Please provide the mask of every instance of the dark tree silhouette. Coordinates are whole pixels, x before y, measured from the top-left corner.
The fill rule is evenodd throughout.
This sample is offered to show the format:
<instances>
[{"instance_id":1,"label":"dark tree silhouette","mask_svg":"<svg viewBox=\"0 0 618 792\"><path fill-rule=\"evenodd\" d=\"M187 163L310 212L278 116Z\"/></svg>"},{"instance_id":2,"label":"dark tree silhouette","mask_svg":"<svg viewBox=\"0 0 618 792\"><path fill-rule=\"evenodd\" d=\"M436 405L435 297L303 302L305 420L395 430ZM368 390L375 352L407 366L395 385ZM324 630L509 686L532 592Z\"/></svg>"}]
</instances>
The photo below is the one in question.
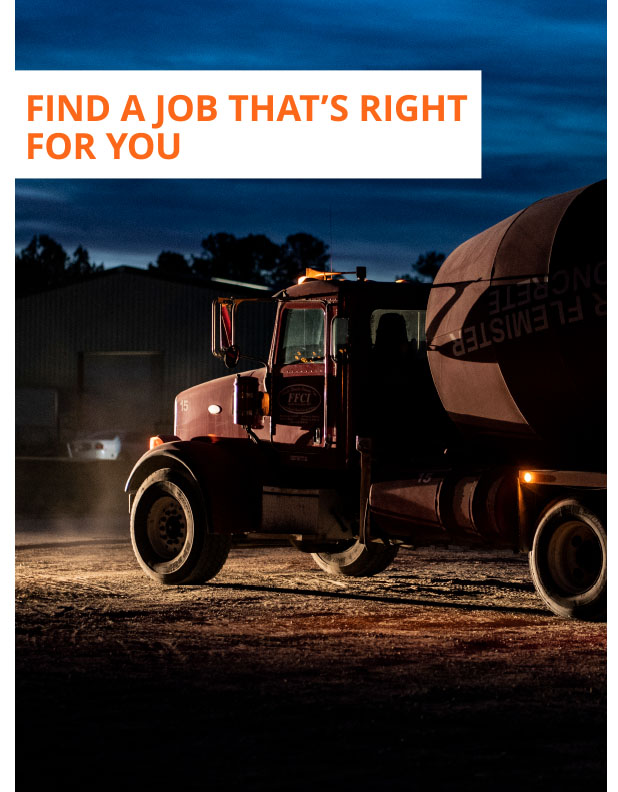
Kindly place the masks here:
<instances>
[{"instance_id":1,"label":"dark tree silhouette","mask_svg":"<svg viewBox=\"0 0 618 792\"><path fill-rule=\"evenodd\" d=\"M226 277L234 279L231 273L236 272L235 257L235 249L237 240L235 236L224 232L209 235L201 243L202 251L200 255L192 257L192 267L195 274L206 279L214 277Z\"/></svg>"},{"instance_id":2,"label":"dark tree silhouette","mask_svg":"<svg viewBox=\"0 0 618 792\"><path fill-rule=\"evenodd\" d=\"M309 267L323 272L329 259L328 247L323 241L309 234L300 232L288 236L282 246L279 266L273 271L269 284L276 288L283 288L296 282L297 278L304 273L305 269Z\"/></svg>"},{"instance_id":3,"label":"dark tree silhouette","mask_svg":"<svg viewBox=\"0 0 618 792\"><path fill-rule=\"evenodd\" d=\"M200 254L188 260L183 254L167 250L162 251L154 264L148 264L148 271L174 277L193 277L200 281L221 278L279 289L292 284L308 267L323 271L328 261L328 246L318 238L301 232L288 236L282 245L278 245L262 234L250 234L241 238L224 232L209 235L202 240ZM16 296L23 296L70 283L81 281L102 270L103 266L92 263L88 251L80 244L70 258L60 244L46 235L35 235L31 241L16 257Z\"/></svg>"},{"instance_id":4,"label":"dark tree silhouette","mask_svg":"<svg viewBox=\"0 0 618 792\"><path fill-rule=\"evenodd\" d=\"M35 235L27 246L15 257L16 273L16 288L17 296L33 293L54 287L63 281L67 255L62 246L46 235Z\"/></svg>"},{"instance_id":5,"label":"dark tree silhouette","mask_svg":"<svg viewBox=\"0 0 618 792\"><path fill-rule=\"evenodd\" d=\"M236 260L239 271L248 282L260 284L269 283L272 273L279 265L281 254L281 248L264 235L256 235L250 234L245 237L237 240L236 249Z\"/></svg>"},{"instance_id":6,"label":"dark tree silhouette","mask_svg":"<svg viewBox=\"0 0 618 792\"><path fill-rule=\"evenodd\" d=\"M435 251L430 251L426 253L419 255L415 263L411 264L412 274L405 274L398 277L401 279L412 281L431 282L433 281L441 265L444 261L446 257L443 253L438 253Z\"/></svg>"},{"instance_id":7,"label":"dark tree silhouette","mask_svg":"<svg viewBox=\"0 0 618 792\"><path fill-rule=\"evenodd\" d=\"M299 233L288 236L282 245L278 245L262 234L250 234L242 238L226 233L211 234L202 241L202 254L193 258L193 270L199 277L207 279L217 277L257 284L264 284L276 289L291 285L307 267L323 271L329 258L328 247L319 239L309 234Z\"/></svg>"},{"instance_id":8,"label":"dark tree silhouette","mask_svg":"<svg viewBox=\"0 0 618 792\"><path fill-rule=\"evenodd\" d=\"M92 264L87 250L79 245L70 258L61 245L47 235L34 235L29 244L15 257L16 275L16 293L18 297L43 291L59 286L82 280L102 270L104 266Z\"/></svg>"},{"instance_id":9,"label":"dark tree silhouette","mask_svg":"<svg viewBox=\"0 0 618 792\"><path fill-rule=\"evenodd\" d=\"M282 249L265 236L250 234L242 238L226 233L211 234L202 241L202 255L193 258L193 271L200 277L208 279L215 277L256 284L269 283L271 272L278 267Z\"/></svg>"},{"instance_id":10,"label":"dark tree silhouette","mask_svg":"<svg viewBox=\"0 0 618 792\"><path fill-rule=\"evenodd\" d=\"M192 273L190 265L186 258L182 254L170 251L162 251L157 258L156 264L150 263L148 267L149 271L153 271L165 275L176 277L190 277Z\"/></svg>"},{"instance_id":11,"label":"dark tree silhouette","mask_svg":"<svg viewBox=\"0 0 618 792\"><path fill-rule=\"evenodd\" d=\"M74 252L70 259L68 259L65 268L65 276L63 280L66 282L75 282L86 278L94 274L103 270L102 264L97 265L91 262L88 250L79 245Z\"/></svg>"}]
</instances>

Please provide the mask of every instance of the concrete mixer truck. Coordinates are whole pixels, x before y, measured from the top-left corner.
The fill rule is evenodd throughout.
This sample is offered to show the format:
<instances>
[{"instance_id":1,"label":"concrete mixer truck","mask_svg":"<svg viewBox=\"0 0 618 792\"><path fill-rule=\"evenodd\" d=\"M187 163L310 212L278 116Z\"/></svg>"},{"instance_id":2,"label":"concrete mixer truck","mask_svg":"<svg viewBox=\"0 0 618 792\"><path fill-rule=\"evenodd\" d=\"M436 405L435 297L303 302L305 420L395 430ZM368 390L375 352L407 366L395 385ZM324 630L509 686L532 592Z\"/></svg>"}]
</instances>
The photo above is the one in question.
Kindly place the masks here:
<instances>
[{"instance_id":1,"label":"concrete mixer truck","mask_svg":"<svg viewBox=\"0 0 618 792\"><path fill-rule=\"evenodd\" d=\"M433 284L371 282L362 267L355 274L312 272L268 300L277 306L269 358L262 366L191 387L176 396L174 436L153 436L150 449L136 464L127 483L132 545L140 566L152 578L166 584L197 584L214 577L226 561L233 534L283 535L330 575L367 576L386 570L402 545L506 548L528 554L532 581L547 607L564 618L603 619L606 607L606 486L605 463L606 277L605 182L536 202L462 244L444 262ZM212 352L231 368L239 363L238 320L250 300L218 297L212 312Z\"/></svg>"}]
</instances>

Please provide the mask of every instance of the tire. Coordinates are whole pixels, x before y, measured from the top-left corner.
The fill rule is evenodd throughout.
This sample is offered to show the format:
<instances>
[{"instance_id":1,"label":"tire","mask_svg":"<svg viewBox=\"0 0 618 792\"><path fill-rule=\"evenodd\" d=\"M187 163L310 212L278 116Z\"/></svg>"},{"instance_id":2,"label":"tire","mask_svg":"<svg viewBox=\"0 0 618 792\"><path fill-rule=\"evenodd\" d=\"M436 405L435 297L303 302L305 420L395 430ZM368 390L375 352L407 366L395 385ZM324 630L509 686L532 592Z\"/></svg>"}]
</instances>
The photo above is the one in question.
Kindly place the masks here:
<instances>
[{"instance_id":1,"label":"tire","mask_svg":"<svg viewBox=\"0 0 618 792\"><path fill-rule=\"evenodd\" d=\"M561 617L585 620L604 620L606 616L607 552L607 538L605 526L595 513L575 499L568 499L555 504L542 518L537 526L529 559L531 575L538 595L553 612Z\"/></svg>"},{"instance_id":2,"label":"tire","mask_svg":"<svg viewBox=\"0 0 618 792\"><path fill-rule=\"evenodd\" d=\"M326 552L312 553L313 560L321 569L334 576L343 576L360 577L371 576L383 571L392 563L398 552L399 545L385 544L374 542L364 545L355 540L347 548L337 552Z\"/></svg>"},{"instance_id":3,"label":"tire","mask_svg":"<svg viewBox=\"0 0 618 792\"><path fill-rule=\"evenodd\" d=\"M154 472L145 479L136 494L131 511L130 529L133 548L139 565L153 579L164 584L198 584L210 579L218 573L226 561L231 544L231 536L209 533L206 511L202 495L196 483L177 471L165 467Z\"/></svg>"}]
</instances>

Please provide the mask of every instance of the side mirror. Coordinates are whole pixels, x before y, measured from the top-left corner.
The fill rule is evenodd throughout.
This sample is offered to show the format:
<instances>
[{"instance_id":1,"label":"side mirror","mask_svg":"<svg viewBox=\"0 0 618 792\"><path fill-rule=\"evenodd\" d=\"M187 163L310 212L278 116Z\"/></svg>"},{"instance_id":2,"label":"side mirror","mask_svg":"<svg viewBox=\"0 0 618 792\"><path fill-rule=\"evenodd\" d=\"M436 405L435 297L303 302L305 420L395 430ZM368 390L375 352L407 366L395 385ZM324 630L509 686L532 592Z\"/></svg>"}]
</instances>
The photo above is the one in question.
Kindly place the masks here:
<instances>
[{"instance_id":1,"label":"side mirror","mask_svg":"<svg viewBox=\"0 0 618 792\"><path fill-rule=\"evenodd\" d=\"M213 301L212 308L211 337L211 350L213 355L222 360L227 368L232 369L237 366L240 356L240 351L235 342L235 315L238 301L231 298L218 298Z\"/></svg>"},{"instance_id":2,"label":"side mirror","mask_svg":"<svg viewBox=\"0 0 618 792\"><path fill-rule=\"evenodd\" d=\"M238 347L232 344L223 350L223 361L225 366L229 369L234 369L238 364L240 357L240 351Z\"/></svg>"},{"instance_id":3,"label":"side mirror","mask_svg":"<svg viewBox=\"0 0 618 792\"><path fill-rule=\"evenodd\" d=\"M223 361L228 370L236 367L240 357L247 357L259 361L263 365L261 358L241 354L239 347L236 342L236 321L239 307L246 303L268 305L273 309L278 305L270 296L266 298L254 298L244 297L240 298L224 297L219 297L213 300L212 305L211 328L211 351L214 357ZM262 335L258 330L258 339ZM262 318L266 317L262 313Z\"/></svg>"},{"instance_id":4,"label":"side mirror","mask_svg":"<svg viewBox=\"0 0 618 792\"><path fill-rule=\"evenodd\" d=\"M341 362L348 359L349 345L349 319L337 316L333 318L331 325L330 351L330 355L333 360L337 362Z\"/></svg>"}]
</instances>

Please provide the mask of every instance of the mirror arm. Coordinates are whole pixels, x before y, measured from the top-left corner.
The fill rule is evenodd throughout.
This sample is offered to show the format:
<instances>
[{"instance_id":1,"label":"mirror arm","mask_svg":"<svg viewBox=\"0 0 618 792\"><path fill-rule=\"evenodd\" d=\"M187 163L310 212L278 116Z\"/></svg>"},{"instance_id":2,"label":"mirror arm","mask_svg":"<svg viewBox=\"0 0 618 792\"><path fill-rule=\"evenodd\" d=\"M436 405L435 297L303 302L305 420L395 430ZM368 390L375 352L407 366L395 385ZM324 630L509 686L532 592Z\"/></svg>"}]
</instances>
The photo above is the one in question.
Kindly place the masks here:
<instances>
[{"instance_id":1,"label":"mirror arm","mask_svg":"<svg viewBox=\"0 0 618 792\"><path fill-rule=\"evenodd\" d=\"M248 360L252 360L261 364L262 367L268 368L268 365L262 360L256 357L250 356L251 355L246 355L241 353L240 355L239 353L239 358Z\"/></svg>"}]
</instances>

